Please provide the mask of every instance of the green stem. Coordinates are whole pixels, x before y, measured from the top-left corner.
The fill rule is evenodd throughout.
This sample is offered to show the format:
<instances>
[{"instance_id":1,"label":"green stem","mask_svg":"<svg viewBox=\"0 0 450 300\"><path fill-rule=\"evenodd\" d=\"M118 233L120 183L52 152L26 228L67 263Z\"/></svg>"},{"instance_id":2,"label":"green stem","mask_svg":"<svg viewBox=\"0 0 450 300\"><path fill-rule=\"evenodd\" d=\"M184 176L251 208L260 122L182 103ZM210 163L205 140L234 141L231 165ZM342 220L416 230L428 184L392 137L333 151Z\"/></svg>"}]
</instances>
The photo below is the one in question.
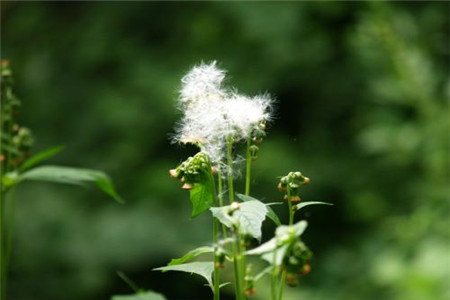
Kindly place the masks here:
<instances>
[{"instance_id":1,"label":"green stem","mask_svg":"<svg viewBox=\"0 0 450 300\"><path fill-rule=\"evenodd\" d=\"M229 204L230 204L235 201L234 200L234 196L233 177L233 164L232 153L233 139L231 136L227 138L227 164L228 168L227 173L228 182L229 196Z\"/></svg>"},{"instance_id":2,"label":"green stem","mask_svg":"<svg viewBox=\"0 0 450 300\"><path fill-rule=\"evenodd\" d=\"M5 282L7 281L8 273L9 268L13 242L14 225L15 211L15 189L14 187L9 191L11 191L9 199L9 217L8 215L9 220L5 220L5 222L8 221L7 232L6 252L5 253L6 258L5 261L5 267L6 271Z\"/></svg>"},{"instance_id":3,"label":"green stem","mask_svg":"<svg viewBox=\"0 0 450 300\"><path fill-rule=\"evenodd\" d=\"M245 292L246 285L245 281L246 271L245 261L245 257L244 252L245 254L245 249L244 240L242 234L238 233L239 249L238 247L239 255L239 260L238 260L240 271L240 281L241 287L242 299L246 299L247 298Z\"/></svg>"},{"instance_id":4,"label":"green stem","mask_svg":"<svg viewBox=\"0 0 450 300\"><path fill-rule=\"evenodd\" d=\"M214 300L219 300L220 298L220 266L219 257L216 255L219 243L218 233L219 229L219 223L217 219L213 217L213 237L215 246L213 247L215 248L214 255L214 292Z\"/></svg>"},{"instance_id":5,"label":"green stem","mask_svg":"<svg viewBox=\"0 0 450 300\"><path fill-rule=\"evenodd\" d=\"M5 232L6 234L5 221L5 199L6 193L2 190L0 198L0 300L6 300L6 239Z\"/></svg>"},{"instance_id":6,"label":"green stem","mask_svg":"<svg viewBox=\"0 0 450 300\"><path fill-rule=\"evenodd\" d=\"M0 300L6 300L6 291L5 270L6 272L5 259L6 240L5 233L6 233L5 226L5 199L6 193L3 186L2 181L3 176L5 172L6 165L6 161L2 161L0 161ZM3 119L2 121L3 113L3 109L2 102L4 102L7 97L1 97L4 99L0 99L0 155L5 160L5 153L1 150L3 150Z\"/></svg>"},{"instance_id":7,"label":"green stem","mask_svg":"<svg viewBox=\"0 0 450 300\"><path fill-rule=\"evenodd\" d=\"M219 167L217 171L218 181L218 198L219 206L222 207L223 205L223 180L221 170L220 172ZM223 223L222 225L222 230L223 238L226 239L227 237L227 229L225 225Z\"/></svg>"},{"instance_id":8,"label":"green stem","mask_svg":"<svg viewBox=\"0 0 450 300\"><path fill-rule=\"evenodd\" d=\"M285 285L286 277L287 273L286 270L283 270L282 272L280 288L279 289L279 298L277 299L282 300L283 298L284 289Z\"/></svg>"},{"instance_id":9,"label":"green stem","mask_svg":"<svg viewBox=\"0 0 450 300\"><path fill-rule=\"evenodd\" d=\"M291 198L290 194L289 187L287 189L287 197L289 213L289 225L291 226L293 225L294 217L294 213L292 205Z\"/></svg>"},{"instance_id":10,"label":"green stem","mask_svg":"<svg viewBox=\"0 0 450 300\"><path fill-rule=\"evenodd\" d=\"M244 279L245 274L243 271L244 267L242 264L242 240L239 228L235 228L233 231L233 236L234 240L233 245L233 260L234 268L235 286L235 290L236 300L245 300L245 294L244 290L245 278ZM227 139L227 165L228 169L227 172L229 201L230 205L234 200L233 172L233 162L232 153L233 139L230 135Z\"/></svg>"},{"instance_id":11,"label":"green stem","mask_svg":"<svg viewBox=\"0 0 450 300\"><path fill-rule=\"evenodd\" d=\"M241 300L242 298L243 300L241 290L242 292L243 287L241 287L241 274L239 261L240 261L239 245L240 241L239 236L238 229L233 231L234 235L234 239L232 247L233 254L234 276L235 288L235 292L236 300Z\"/></svg>"},{"instance_id":12,"label":"green stem","mask_svg":"<svg viewBox=\"0 0 450 300\"><path fill-rule=\"evenodd\" d=\"M213 234L214 250L215 248L214 255L214 261L213 288L214 300L220 300L220 266L219 257L216 255L219 244L219 220L213 217ZM220 203L218 199L214 179L211 171L209 171L208 174L213 189L214 201L216 205Z\"/></svg>"},{"instance_id":13,"label":"green stem","mask_svg":"<svg viewBox=\"0 0 450 300\"><path fill-rule=\"evenodd\" d=\"M245 191L245 195L248 196L250 195L250 190L251 172L251 167L252 161L250 148L251 144L251 138L248 138L247 140L246 155L246 180Z\"/></svg>"},{"instance_id":14,"label":"green stem","mask_svg":"<svg viewBox=\"0 0 450 300\"><path fill-rule=\"evenodd\" d=\"M278 274L276 256L277 258L277 248L275 248L273 252L272 268L271 285L271 292L272 300L277 300L277 294L276 292L277 288ZM276 240L276 241L278 245L278 240Z\"/></svg>"}]
</instances>

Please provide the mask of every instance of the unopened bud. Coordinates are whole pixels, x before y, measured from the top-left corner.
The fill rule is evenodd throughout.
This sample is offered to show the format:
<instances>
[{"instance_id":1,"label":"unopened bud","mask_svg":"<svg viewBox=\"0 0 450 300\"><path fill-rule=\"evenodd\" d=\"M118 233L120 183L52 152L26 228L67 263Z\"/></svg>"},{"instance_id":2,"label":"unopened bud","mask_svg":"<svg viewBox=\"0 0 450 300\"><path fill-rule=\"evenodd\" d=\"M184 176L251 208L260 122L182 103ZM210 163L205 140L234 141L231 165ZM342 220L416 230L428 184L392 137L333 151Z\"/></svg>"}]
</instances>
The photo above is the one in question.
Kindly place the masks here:
<instances>
[{"instance_id":1,"label":"unopened bud","mask_svg":"<svg viewBox=\"0 0 450 300\"><path fill-rule=\"evenodd\" d=\"M211 173L214 175L218 174L217 173L217 167L213 166L211 168Z\"/></svg>"},{"instance_id":2,"label":"unopened bud","mask_svg":"<svg viewBox=\"0 0 450 300\"><path fill-rule=\"evenodd\" d=\"M245 295L250 296L256 294L256 288L252 288L250 289L246 289L245 291Z\"/></svg>"},{"instance_id":3,"label":"unopened bud","mask_svg":"<svg viewBox=\"0 0 450 300\"><path fill-rule=\"evenodd\" d=\"M311 268L310 264L306 263L307 264L304 264L302 268L298 273L298 275L307 275L311 272Z\"/></svg>"},{"instance_id":4,"label":"unopened bud","mask_svg":"<svg viewBox=\"0 0 450 300\"><path fill-rule=\"evenodd\" d=\"M231 216L238 210L240 209L240 203L238 202L232 202L229 209L228 214Z\"/></svg>"},{"instance_id":5,"label":"unopened bud","mask_svg":"<svg viewBox=\"0 0 450 300\"><path fill-rule=\"evenodd\" d=\"M230 208L234 211L238 210L239 208L240 210L240 203L235 201L236 202L232 202L230 206Z\"/></svg>"},{"instance_id":6,"label":"unopened bud","mask_svg":"<svg viewBox=\"0 0 450 300\"><path fill-rule=\"evenodd\" d=\"M287 283L290 287L294 287L298 285L298 279L296 274L288 273L286 277L286 281Z\"/></svg>"},{"instance_id":7,"label":"unopened bud","mask_svg":"<svg viewBox=\"0 0 450 300\"><path fill-rule=\"evenodd\" d=\"M310 182L310 178L306 177L304 177L305 179L304 180L304 184L309 184Z\"/></svg>"},{"instance_id":8,"label":"unopened bud","mask_svg":"<svg viewBox=\"0 0 450 300\"><path fill-rule=\"evenodd\" d=\"M277 187L280 191L284 192L287 190L283 187L282 183L278 183Z\"/></svg>"},{"instance_id":9,"label":"unopened bud","mask_svg":"<svg viewBox=\"0 0 450 300\"><path fill-rule=\"evenodd\" d=\"M290 199L291 202L295 202L296 203L301 201L301 198L298 196L292 196Z\"/></svg>"},{"instance_id":10,"label":"unopened bud","mask_svg":"<svg viewBox=\"0 0 450 300\"><path fill-rule=\"evenodd\" d=\"M176 169L171 169L169 170L169 174L172 178L176 178L178 177L177 174L178 173Z\"/></svg>"},{"instance_id":11,"label":"unopened bud","mask_svg":"<svg viewBox=\"0 0 450 300\"><path fill-rule=\"evenodd\" d=\"M193 189L193 185L189 183L184 183L182 187L182 189L186 190L190 190Z\"/></svg>"}]
</instances>

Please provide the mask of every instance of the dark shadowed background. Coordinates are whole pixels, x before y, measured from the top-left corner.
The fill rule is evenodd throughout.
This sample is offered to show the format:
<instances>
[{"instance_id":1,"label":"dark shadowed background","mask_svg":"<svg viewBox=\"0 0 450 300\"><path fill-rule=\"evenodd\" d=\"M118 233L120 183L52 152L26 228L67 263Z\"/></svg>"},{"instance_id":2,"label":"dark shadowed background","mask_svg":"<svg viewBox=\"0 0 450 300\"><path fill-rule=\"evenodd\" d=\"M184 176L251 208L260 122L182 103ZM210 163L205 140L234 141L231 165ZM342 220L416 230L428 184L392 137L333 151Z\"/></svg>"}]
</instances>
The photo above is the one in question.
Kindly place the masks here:
<instances>
[{"instance_id":1,"label":"dark shadowed background","mask_svg":"<svg viewBox=\"0 0 450 300\"><path fill-rule=\"evenodd\" d=\"M217 60L230 76L229 84L250 95L268 91L278 99L275 121L261 147L259 159L254 166L254 196L269 201L280 201L282 195L276 189L277 177L298 169L313 180L301 195L305 201L326 201L334 203L333 207L318 206L309 208L297 216L310 222L304 239L315 254L310 275L301 280L300 286L286 290L286 299L356 299L440 300L450 298L449 233L449 63L449 4L444 2L189 2L2 2L1 6L1 58L10 60L16 80L16 92L22 101L20 123L31 128L36 138L35 151L62 144L67 147L51 163L100 169L110 174L127 203L119 206L98 191L41 183L25 183L19 187L9 299L108 299L111 295L132 293L130 289L115 273L121 270L142 287L163 293L170 299L208 299L211 293L199 278L182 273L162 273L150 271L193 248L209 243L212 234L209 214L191 220L188 194L180 189L179 183L169 178L167 171L195 152L195 148L172 145L169 138L180 115L175 108L181 76L200 61ZM267 282L261 281L254 299L268 299ZM266 221L265 238L273 234L274 227ZM284 207L277 207L278 212L286 218Z\"/></svg>"}]
</instances>

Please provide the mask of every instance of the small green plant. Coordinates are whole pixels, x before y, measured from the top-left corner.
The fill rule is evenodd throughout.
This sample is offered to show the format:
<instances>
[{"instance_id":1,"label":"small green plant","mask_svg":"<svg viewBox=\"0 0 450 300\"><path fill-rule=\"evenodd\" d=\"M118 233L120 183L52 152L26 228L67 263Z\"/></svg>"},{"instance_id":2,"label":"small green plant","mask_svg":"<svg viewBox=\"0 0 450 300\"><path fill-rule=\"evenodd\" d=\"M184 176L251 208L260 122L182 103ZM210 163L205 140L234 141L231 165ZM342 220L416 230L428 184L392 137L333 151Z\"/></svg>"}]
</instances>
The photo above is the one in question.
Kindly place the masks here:
<instances>
[{"instance_id":1,"label":"small green plant","mask_svg":"<svg viewBox=\"0 0 450 300\"><path fill-rule=\"evenodd\" d=\"M59 146L32 155L31 151L34 141L31 130L18 124L15 118L21 103L13 92L13 81L12 72L8 61L1 61L1 70L0 129L0 254L0 300L6 300L8 272L13 243L14 214L15 190L19 184L25 181L43 181L79 185L85 185L89 183L94 183L104 192L119 202L122 202L109 177L101 171L60 166L36 166L41 162L50 158L59 153L63 147Z\"/></svg>"},{"instance_id":2,"label":"small green plant","mask_svg":"<svg viewBox=\"0 0 450 300\"><path fill-rule=\"evenodd\" d=\"M306 206L316 204L330 204L322 202L302 202L299 195L301 188L310 183L310 179L298 171L292 172L280 178L278 189L282 192L289 211L289 224L284 226L270 206L283 203L265 203L251 196L251 172L252 164L257 158L259 146L266 134L266 127L272 119L272 109L274 101L266 94L253 97L249 97L238 94L235 89L225 89L222 84L226 74L213 63L196 66L183 77L179 103L183 116L174 138L175 142L197 145L200 152L182 162L178 167L169 171L170 176L180 181L183 189L189 191L193 209L191 214L192 218L209 211L213 218L212 244L196 248L180 258L172 259L167 266L154 269L161 271L180 271L202 276L210 287L215 300L220 299L220 289L229 283L221 283L221 270L231 264L233 271L235 299L242 300L256 293L255 283L265 275L271 277L271 299L276 300L283 299L284 285L295 286L298 282L298 277L308 274L311 270L310 261L312 253L300 238L307 226L307 221L294 222L294 214ZM278 226L272 239L253 249L248 249L251 239L262 240L262 224L267 216ZM242 194L235 191L234 183L239 171L239 163L245 160L245 189ZM255 274L249 261L251 256L257 256L267 262L268 266ZM211 261L190 261L196 257L207 253L212 254ZM244 148L242 157L238 155L242 145ZM228 200L223 199L227 193ZM148 294L148 299L154 299Z\"/></svg>"}]
</instances>

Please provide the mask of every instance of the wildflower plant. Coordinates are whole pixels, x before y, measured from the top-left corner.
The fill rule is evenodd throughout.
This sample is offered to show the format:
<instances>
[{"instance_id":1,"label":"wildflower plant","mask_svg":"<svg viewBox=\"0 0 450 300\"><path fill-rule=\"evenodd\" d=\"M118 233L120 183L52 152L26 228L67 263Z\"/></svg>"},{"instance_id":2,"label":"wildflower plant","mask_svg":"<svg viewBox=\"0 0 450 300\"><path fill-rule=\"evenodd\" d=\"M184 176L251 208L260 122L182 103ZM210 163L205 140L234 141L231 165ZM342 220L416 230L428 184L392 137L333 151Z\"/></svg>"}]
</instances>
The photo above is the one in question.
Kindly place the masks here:
<instances>
[{"instance_id":1,"label":"wildflower plant","mask_svg":"<svg viewBox=\"0 0 450 300\"><path fill-rule=\"evenodd\" d=\"M183 115L176 128L176 133L172 139L174 143L191 144L198 147L200 151L169 171L170 176L180 181L182 188L189 191L192 205L192 218L209 211L212 215L213 230L212 235L212 243L192 250L180 258L173 259L165 266L153 269L160 271L180 271L198 275L204 278L211 289L213 300L220 300L220 289L230 283L221 281L221 271L232 264L235 299L244 300L256 293L256 282L266 275L270 276L271 288L271 300L282 300L285 285L294 286L298 285L298 277L306 275L311 271L310 261L312 257L312 253L300 237L308 225L305 220L294 223L294 214L305 206L317 204L331 204L323 202L302 202L299 195L302 187L310 183L310 179L297 170L279 178L278 188L284 195L284 201L288 203L289 217L288 225L283 225L271 206L283 202L265 203L250 196L252 163L258 158L259 144L265 139L267 126L272 121L274 100L267 94L251 97L239 94L236 89L226 87L224 83L226 72L218 68L217 63L214 61L208 64L204 63L194 67L183 77L178 104ZM251 240L262 241L262 225L266 218L271 219L277 227L273 238L253 249L247 249ZM166 298L152 291L139 291L130 284L137 294L113 296L112 300L136 300L140 299L159 300ZM234 186L236 175L239 171L237 161L245 160L245 189L243 193L236 192ZM268 263L267 267L255 273L249 261L253 255ZM191 261L197 257L206 254L212 255L211 261ZM244 146L243 156L239 155L240 146Z\"/></svg>"},{"instance_id":2,"label":"wildflower plant","mask_svg":"<svg viewBox=\"0 0 450 300\"><path fill-rule=\"evenodd\" d=\"M284 201L288 203L289 217L288 225L282 225L279 218L270 206L283 203L265 203L250 196L252 163L258 158L259 145L265 137L267 127L272 121L274 100L268 93L251 97L239 94L236 89L225 87L226 72L218 67L215 61L208 64L202 63L194 67L183 77L178 104L183 116L176 128L176 132L173 138L173 143L192 144L198 147L199 152L169 171L170 176L180 181L182 188L189 191L192 204L192 218L209 211L212 215L213 230L211 244L196 248L180 258L172 259L167 266L154 269L161 271L179 271L197 274L205 279L212 292L212 296L215 300L220 299L220 288L228 284L221 282L222 269L231 267L233 271L233 283L236 300L243 300L256 293L256 282L266 275L270 276L271 286L271 299L276 300L283 299L284 285L295 286L298 282L298 277L308 274L311 269L310 262L312 253L300 237L307 227L307 221L294 222L294 213L306 206L314 204L330 204L322 202L302 202L299 195L301 188L310 183L310 179L298 171L292 172L280 178L278 188L284 195ZM268 217L278 226L273 238L253 249L247 249L252 239L262 240L262 224ZM236 162L241 160L245 161L245 189L242 194L236 191L234 185L236 174L240 171ZM255 274L249 261L251 256L259 257L269 265ZM207 253L212 254L211 261L191 261L196 257ZM151 299L161 299L161 295L149 291L144 294ZM244 149L243 156L238 155L242 145ZM121 299L128 296L116 296L112 299ZM131 297L122 299L139 299Z\"/></svg>"},{"instance_id":3,"label":"wildflower plant","mask_svg":"<svg viewBox=\"0 0 450 300\"><path fill-rule=\"evenodd\" d=\"M41 162L50 158L59 153L64 147L57 146L32 155L32 149L34 138L30 129L18 124L16 118L21 102L13 91L13 77L9 62L3 59L0 70L1 80L0 117L0 300L6 300L7 280L13 241L15 190L23 181L42 181L78 185L85 185L92 182L105 193L117 201L122 202L121 198L117 193L109 177L101 171L61 166L38 166Z\"/></svg>"}]
</instances>

